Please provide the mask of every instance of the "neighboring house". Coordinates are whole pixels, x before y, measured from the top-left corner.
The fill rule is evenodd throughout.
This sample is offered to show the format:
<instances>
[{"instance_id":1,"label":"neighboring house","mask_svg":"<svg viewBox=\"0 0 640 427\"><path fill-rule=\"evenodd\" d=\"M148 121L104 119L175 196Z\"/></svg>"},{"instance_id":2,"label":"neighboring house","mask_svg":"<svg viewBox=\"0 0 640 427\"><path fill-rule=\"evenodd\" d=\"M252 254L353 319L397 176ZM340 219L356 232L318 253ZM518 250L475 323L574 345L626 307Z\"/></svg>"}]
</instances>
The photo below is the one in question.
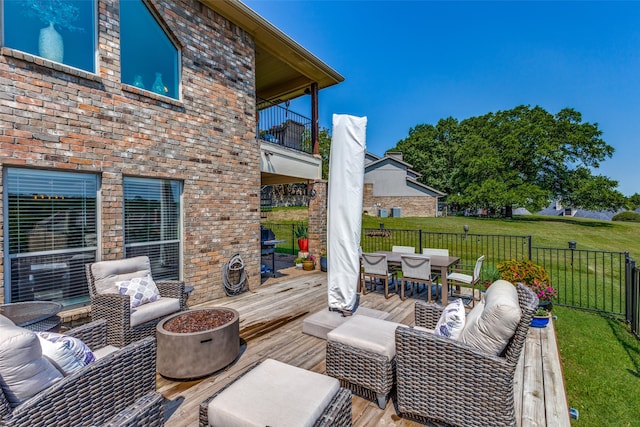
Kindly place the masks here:
<instances>
[{"instance_id":1,"label":"neighboring house","mask_svg":"<svg viewBox=\"0 0 640 427\"><path fill-rule=\"evenodd\" d=\"M71 0L58 2L59 9L48 7L49 2L1 1L3 22L0 53L0 151L2 219L2 269L0 301L15 302L50 298L67 306L88 304L84 264L95 261L149 255L155 279L180 279L195 288L190 301L195 303L223 296L222 265L237 253L243 257L251 286L260 284L260 188L264 184L297 182L320 183L310 215L322 215L323 185L317 139L318 90L340 83L343 77L238 0ZM307 119L279 106L287 100L309 94L312 117Z\"/></svg>"},{"instance_id":2,"label":"neighboring house","mask_svg":"<svg viewBox=\"0 0 640 427\"><path fill-rule=\"evenodd\" d=\"M412 169L412 165L403 161L402 153L388 152L383 158L368 152L365 155L364 190L363 209L367 214L377 216L411 216L434 217L439 215L438 208L438 198L446 195L417 181L421 175Z\"/></svg>"},{"instance_id":3,"label":"neighboring house","mask_svg":"<svg viewBox=\"0 0 640 427\"><path fill-rule=\"evenodd\" d=\"M618 213L624 211L623 209L616 211L592 211L579 208L568 207L564 207L559 201L555 201L546 208L536 213L538 215L557 216L561 216L602 220L611 220Z\"/></svg>"}]
</instances>

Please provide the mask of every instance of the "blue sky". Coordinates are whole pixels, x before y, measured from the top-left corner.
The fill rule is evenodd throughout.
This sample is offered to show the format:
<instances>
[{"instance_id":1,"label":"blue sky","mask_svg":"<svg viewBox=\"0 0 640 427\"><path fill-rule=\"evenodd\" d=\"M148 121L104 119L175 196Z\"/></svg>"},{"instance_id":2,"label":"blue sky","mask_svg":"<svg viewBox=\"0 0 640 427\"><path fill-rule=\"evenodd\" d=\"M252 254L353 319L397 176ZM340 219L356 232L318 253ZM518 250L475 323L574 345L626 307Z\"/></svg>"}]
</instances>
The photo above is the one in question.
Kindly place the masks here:
<instances>
[{"instance_id":1,"label":"blue sky","mask_svg":"<svg viewBox=\"0 0 640 427\"><path fill-rule=\"evenodd\" d=\"M553 114L568 106L581 113L584 122L597 123L603 138L616 152L594 172L617 180L622 194L640 193L640 158L637 144L640 139L640 2L506 2L354 1L244 0L246 4L345 77L345 82L320 92L320 126L331 128L332 113L368 116L367 149L379 156L407 136L410 129L419 124L436 124L439 120L450 116L460 120L522 105L538 105ZM306 102L291 107L303 113Z\"/></svg>"}]
</instances>

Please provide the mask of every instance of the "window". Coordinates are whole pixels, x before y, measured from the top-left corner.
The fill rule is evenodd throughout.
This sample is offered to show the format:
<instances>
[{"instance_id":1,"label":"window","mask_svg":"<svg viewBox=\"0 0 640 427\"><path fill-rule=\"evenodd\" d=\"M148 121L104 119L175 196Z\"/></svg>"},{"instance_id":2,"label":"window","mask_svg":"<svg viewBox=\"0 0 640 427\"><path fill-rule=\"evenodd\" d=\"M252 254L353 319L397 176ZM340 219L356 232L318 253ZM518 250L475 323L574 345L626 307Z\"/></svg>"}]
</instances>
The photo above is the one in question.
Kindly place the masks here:
<instances>
[{"instance_id":1,"label":"window","mask_svg":"<svg viewBox=\"0 0 640 427\"><path fill-rule=\"evenodd\" d=\"M47 59L90 72L95 72L96 33L95 0L28 0L14 1L4 0L2 4L4 14L3 25L4 31L3 38L5 46Z\"/></svg>"},{"instance_id":2,"label":"window","mask_svg":"<svg viewBox=\"0 0 640 427\"><path fill-rule=\"evenodd\" d=\"M85 302L89 300L84 265L95 261L97 249L97 211L96 206L98 187L98 176L88 174L7 168L4 179L6 195L4 207L5 226L5 265L10 266L5 272L5 301L12 302L39 300L53 300L68 306Z\"/></svg>"},{"instance_id":3,"label":"window","mask_svg":"<svg viewBox=\"0 0 640 427\"><path fill-rule=\"evenodd\" d=\"M179 53L177 48L154 17L142 0L120 1L120 7L121 31L120 35L121 45L121 79L124 83L162 95L177 99L179 86Z\"/></svg>"},{"instance_id":4,"label":"window","mask_svg":"<svg viewBox=\"0 0 640 427\"><path fill-rule=\"evenodd\" d=\"M129 258L144 255L148 256L151 262L152 276L157 280L178 280L180 276L180 243L181 231L180 227L181 195L182 186L178 181L124 177L124 220L125 242L125 257Z\"/></svg>"}]
</instances>

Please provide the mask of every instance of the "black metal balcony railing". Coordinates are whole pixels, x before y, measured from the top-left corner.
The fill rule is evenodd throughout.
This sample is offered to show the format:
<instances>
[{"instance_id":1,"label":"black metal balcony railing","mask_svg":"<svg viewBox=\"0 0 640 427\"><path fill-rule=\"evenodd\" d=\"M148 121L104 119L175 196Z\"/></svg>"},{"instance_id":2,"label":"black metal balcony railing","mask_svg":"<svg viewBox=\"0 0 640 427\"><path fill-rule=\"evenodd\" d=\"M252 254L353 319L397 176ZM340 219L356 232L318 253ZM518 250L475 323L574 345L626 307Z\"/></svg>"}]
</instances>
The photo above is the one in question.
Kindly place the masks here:
<instances>
[{"instance_id":1,"label":"black metal balcony railing","mask_svg":"<svg viewBox=\"0 0 640 427\"><path fill-rule=\"evenodd\" d=\"M256 126L256 132L257 138L262 140L289 148L307 153L313 153L313 145L311 135L311 119L294 112L283 106L269 103L266 101L259 101L259 107L265 107L258 110L258 118Z\"/></svg>"}]
</instances>

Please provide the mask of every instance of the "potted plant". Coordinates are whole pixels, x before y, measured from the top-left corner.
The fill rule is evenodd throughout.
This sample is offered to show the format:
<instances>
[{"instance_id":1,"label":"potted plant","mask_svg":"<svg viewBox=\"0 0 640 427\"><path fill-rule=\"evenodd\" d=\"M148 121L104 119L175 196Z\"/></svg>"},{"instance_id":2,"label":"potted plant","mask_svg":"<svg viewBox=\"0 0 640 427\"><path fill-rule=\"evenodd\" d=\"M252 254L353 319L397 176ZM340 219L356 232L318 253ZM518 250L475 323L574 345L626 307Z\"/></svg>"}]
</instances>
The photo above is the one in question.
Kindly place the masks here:
<instances>
[{"instance_id":1,"label":"potted plant","mask_svg":"<svg viewBox=\"0 0 640 427\"><path fill-rule=\"evenodd\" d=\"M301 269L303 268L303 264L302 264L305 259L306 258L300 257L298 257L294 259L294 262L296 266L296 268Z\"/></svg>"},{"instance_id":2,"label":"potted plant","mask_svg":"<svg viewBox=\"0 0 640 427\"><path fill-rule=\"evenodd\" d=\"M531 321L531 327L542 328L546 327L550 319L550 312L544 308L538 307L534 313L534 315Z\"/></svg>"},{"instance_id":3,"label":"potted plant","mask_svg":"<svg viewBox=\"0 0 640 427\"><path fill-rule=\"evenodd\" d=\"M483 269L481 276L482 278L482 283L484 286L485 290L488 289L491 284L497 280L501 279L501 275L498 269L494 265L490 265Z\"/></svg>"},{"instance_id":4,"label":"potted plant","mask_svg":"<svg viewBox=\"0 0 640 427\"><path fill-rule=\"evenodd\" d=\"M514 284L520 282L532 289L538 297L540 306L550 311L552 307L552 301L557 295L557 290L550 284L551 280L545 269L541 266L529 261L508 260L498 264L497 267L501 275L502 279L509 281Z\"/></svg>"},{"instance_id":5,"label":"potted plant","mask_svg":"<svg viewBox=\"0 0 640 427\"><path fill-rule=\"evenodd\" d=\"M320 251L320 265L321 271L326 272L327 270L327 260L326 251L323 247Z\"/></svg>"},{"instance_id":6,"label":"potted plant","mask_svg":"<svg viewBox=\"0 0 640 427\"><path fill-rule=\"evenodd\" d=\"M302 223L298 223L294 228L294 235L298 242L298 245L301 252L308 252L308 229L306 224Z\"/></svg>"},{"instance_id":7,"label":"potted plant","mask_svg":"<svg viewBox=\"0 0 640 427\"><path fill-rule=\"evenodd\" d=\"M309 255L303 260L302 264L303 266L303 270L310 271L315 269L315 259L313 255Z\"/></svg>"}]
</instances>

